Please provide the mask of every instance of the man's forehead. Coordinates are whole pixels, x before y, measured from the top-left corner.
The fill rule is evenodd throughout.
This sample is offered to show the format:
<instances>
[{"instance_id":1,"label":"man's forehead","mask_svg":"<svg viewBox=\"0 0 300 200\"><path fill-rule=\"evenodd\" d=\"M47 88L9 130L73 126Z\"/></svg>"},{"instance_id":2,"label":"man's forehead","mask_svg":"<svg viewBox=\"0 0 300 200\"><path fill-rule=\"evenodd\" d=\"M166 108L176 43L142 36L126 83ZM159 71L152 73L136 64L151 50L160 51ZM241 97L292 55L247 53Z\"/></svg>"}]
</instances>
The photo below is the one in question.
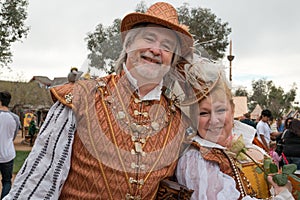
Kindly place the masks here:
<instances>
[{"instance_id":1,"label":"man's forehead","mask_svg":"<svg viewBox=\"0 0 300 200\"><path fill-rule=\"evenodd\" d=\"M140 27L143 29L143 32L147 32L155 34L158 34L158 36L166 35L167 33L168 37L173 36L174 38L177 37L176 31L170 29L160 25L152 24L148 24L148 25L144 27Z\"/></svg>"}]
</instances>

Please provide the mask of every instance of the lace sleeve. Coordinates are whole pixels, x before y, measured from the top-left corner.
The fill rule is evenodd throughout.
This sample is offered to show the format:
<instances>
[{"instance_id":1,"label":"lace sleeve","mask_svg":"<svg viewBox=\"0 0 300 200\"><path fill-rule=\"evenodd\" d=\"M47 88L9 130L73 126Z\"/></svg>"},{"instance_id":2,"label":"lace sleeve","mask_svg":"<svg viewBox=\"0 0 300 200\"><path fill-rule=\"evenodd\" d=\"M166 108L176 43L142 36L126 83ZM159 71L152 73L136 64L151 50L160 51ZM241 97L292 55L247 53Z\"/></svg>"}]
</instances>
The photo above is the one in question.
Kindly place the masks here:
<instances>
[{"instance_id":1,"label":"lace sleeve","mask_svg":"<svg viewBox=\"0 0 300 200\"><path fill-rule=\"evenodd\" d=\"M215 163L204 160L201 155L199 151L194 149L190 150L179 159L178 165L176 171L176 176L179 183L185 185L190 189L194 190L191 200L197 200L199 199L204 200L208 200L219 199L217 200L226 199L229 195L233 199L238 199L240 194L235 187L235 181L229 176L221 172L218 165Z\"/></svg>"}]
</instances>

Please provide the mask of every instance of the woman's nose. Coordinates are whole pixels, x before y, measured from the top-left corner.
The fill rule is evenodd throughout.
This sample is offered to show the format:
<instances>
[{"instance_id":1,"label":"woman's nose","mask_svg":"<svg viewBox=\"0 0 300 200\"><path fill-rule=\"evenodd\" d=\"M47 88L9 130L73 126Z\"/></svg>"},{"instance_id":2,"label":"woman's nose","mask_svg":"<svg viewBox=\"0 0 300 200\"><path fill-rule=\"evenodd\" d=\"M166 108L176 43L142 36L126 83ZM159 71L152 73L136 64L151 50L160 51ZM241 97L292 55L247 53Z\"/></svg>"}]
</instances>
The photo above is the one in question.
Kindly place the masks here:
<instances>
[{"instance_id":1,"label":"woman's nose","mask_svg":"<svg viewBox=\"0 0 300 200\"><path fill-rule=\"evenodd\" d=\"M212 113L211 115L210 122L212 125L216 125L220 124L224 122L224 115L216 114L217 113Z\"/></svg>"}]
</instances>

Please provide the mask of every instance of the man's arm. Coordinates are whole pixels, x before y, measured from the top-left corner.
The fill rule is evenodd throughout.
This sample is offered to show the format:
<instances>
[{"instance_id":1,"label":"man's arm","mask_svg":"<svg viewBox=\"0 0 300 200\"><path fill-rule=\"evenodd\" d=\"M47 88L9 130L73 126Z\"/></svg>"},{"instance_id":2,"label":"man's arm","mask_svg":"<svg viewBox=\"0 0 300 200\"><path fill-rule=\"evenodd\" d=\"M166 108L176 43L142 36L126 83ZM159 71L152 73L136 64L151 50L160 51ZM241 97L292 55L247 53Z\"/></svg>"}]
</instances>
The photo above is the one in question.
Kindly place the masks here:
<instances>
[{"instance_id":1,"label":"man's arm","mask_svg":"<svg viewBox=\"0 0 300 200\"><path fill-rule=\"evenodd\" d=\"M269 149L269 145L267 143L263 134L260 134L260 137L263 144L268 151Z\"/></svg>"},{"instance_id":2,"label":"man's arm","mask_svg":"<svg viewBox=\"0 0 300 200\"><path fill-rule=\"evenodd\" d=\"M280 135L282 133L278 132L272 132L271 131L270 136L272 140L276 140L276 137Z\"/></svg>"}]
</instances>

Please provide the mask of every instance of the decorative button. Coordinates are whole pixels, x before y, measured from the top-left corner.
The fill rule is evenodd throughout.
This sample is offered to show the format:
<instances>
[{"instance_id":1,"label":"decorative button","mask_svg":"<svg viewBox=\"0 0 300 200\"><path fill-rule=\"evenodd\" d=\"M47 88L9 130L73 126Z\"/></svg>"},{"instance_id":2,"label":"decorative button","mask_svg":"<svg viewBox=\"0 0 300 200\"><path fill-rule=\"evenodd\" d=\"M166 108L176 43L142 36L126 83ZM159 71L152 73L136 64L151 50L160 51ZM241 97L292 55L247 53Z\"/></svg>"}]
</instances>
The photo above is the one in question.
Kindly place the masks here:
<instances>
[{"instance_id":1,"label":"decorative button","mask_svg":"<svg viewBox=\"0 0 300 200\"><path fill-rule=\"evenodd\" d=\"M107 84L103 81L98 81L97 85L99 86L97 87L105 87L106 85Z\"/></svg>"},{"instance_id":2,"label":"decorative button","mask_svg":"<svg viewBox=\"0 0 300 200\"><path fill-rule=\"evenodd\" d=\"M72 103L73 96L72 93L69 93L65 95L66 104L67 103L69 104Z\"/></svg>"},{"instance_id":3,"label":"decorative button","mask_svg":"<svg viewBox=\"0 0 300 200\"><path fill-rule=\"evenodd\" d=\"M128 200L141 200L142 199L140 195L134 196L130 195L132 194L127 193L125 196L125 199Z\"/></svg>"},{"instance_id":4,"label":"decorative button","mask_svg":"<svg viewBox=\"0 0 300 200\"><path fill-rule=\"evenodd\" d=\"M142 148L142 144L139 142L134 142L135 150L135 151L139 153L143 152Z\"/></svg>"},{"instance_id":5,"label":"decorative button","mask_svg":"<svg viewBox=\"0 0 300 200\"><path fill-rule=\"evenodd\" d=\"M140 114L141 113L137 110L134 110L134 115L136 116Z\"/></svg>"},{"instance_id":6,"label":"decorative button","mask_svg":"<svg viewBox=\"0 0 300 200\"><path fill-rule=\"evenodd\" d=\"M143 101L137 98L135 98L134 101L136 104L139 103L141 103Z\"/></svg>"},{"instance_id":7,"label":"decorative button","mask_svg":"<svg viewBox=\"0 0 300 200\"><path fill-rule=\"evenodd\" d=\"M144 164L138 165L134 163L131 163L131 168L133 169L138 168L142 170L146 169L145 168L145 165Z\"/></svg>"},{"instance_id":8,"label":"decorative button","mask_svg":"<svg viewBox=\"0 0 300 200\"><path fill-rule=\"evenodd\" d=\"M133 148L131 151L132 156L133 155L137 155L138 153L142 156L145 157L146 155L146 153L144 151L140 152L136 152Z\"/></svg>"},{"instance_id":9,"label":"decorative button","mask_svg":"<svg viewBox=\"0 0 300 200\"><path fill-rule=\"evenodd\" d=\"M135 184L144 185L144 180L143 179L137 180L133 179L135 178L130 177L129 179L129 183L131 184Z\"/></svg>"},{"instance_id":10,"label":"decorative button","mask_svg":"<svg viewBox=\"0 0 300 200\"><path fill-rule=\"evenodd\" d=\"M159 123L154 121L152 123L151 121L151 126L153 130L158 131L159 129Z\"/></svg>"},{"instance_id":11,"label":"decorative button","mask_svg":"<svg viewBox=\"0 0 300 200\"><path fill-rule=\"evenodd\" d=\"M125 113L122 111L120 111L118 112L116 117L118 118L116 119L124 119L125 117Z\"/></svg>"}]
</instances>

